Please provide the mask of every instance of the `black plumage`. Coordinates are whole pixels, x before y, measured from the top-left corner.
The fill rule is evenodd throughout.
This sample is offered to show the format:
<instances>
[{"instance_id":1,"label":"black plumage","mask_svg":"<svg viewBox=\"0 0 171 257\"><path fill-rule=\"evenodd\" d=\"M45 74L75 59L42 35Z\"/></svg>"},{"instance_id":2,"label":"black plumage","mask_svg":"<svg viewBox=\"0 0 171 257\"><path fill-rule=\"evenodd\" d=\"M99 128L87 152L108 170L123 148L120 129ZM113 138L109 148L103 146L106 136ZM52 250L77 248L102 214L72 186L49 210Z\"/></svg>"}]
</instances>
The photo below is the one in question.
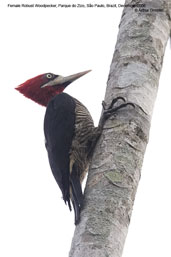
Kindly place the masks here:
<instances>
[{"instance_id":1,"label":"black plumage","mask_svg":"<svg viewBox=\"0 0 171 257\"><path fill-rule=\"evenodd\" d=\"M93 137L97 138L98 135L97 130L94 126L91 116L86 107L77 100L66 93L62 93L55 96L49 103L47 107L44 122L44 129L46 145L50 165L54 176L62 192L64 201L68 203L69 208L71 209L70 199L71 199L75 213L75 224L79 223L80 216L80 212L83 202L83 196L81 187L81 183L86 174L92 150L95 141Z\"/></svg>"}]
</instances>

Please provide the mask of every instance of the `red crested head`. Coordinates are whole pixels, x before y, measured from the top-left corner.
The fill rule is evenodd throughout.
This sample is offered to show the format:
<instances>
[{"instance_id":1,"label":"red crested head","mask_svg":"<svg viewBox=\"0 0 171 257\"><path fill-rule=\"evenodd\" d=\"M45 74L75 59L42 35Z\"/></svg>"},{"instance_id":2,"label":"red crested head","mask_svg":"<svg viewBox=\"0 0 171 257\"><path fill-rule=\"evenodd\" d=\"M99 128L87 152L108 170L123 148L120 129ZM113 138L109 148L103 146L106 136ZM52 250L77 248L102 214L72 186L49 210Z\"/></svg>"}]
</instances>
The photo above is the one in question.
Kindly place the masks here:
<instances>
[{"instance_id":1,"label":"red crested head","mask_svg":"<svg viewBox=\"0 0 171 257\"><path fill-rule=\"evenodd\" d=\"M57 94L61 93L64 90L65 86L59 85L55 87L56 86L48 86L48 82L49 83L59 76L50 73L46 73L46 74L39 75L35 77L28 80L22 84L15 88L17 90L25 96L36 102L41 105L46 106L50 100L52 98Z\"/></svg>"},{"instance_id":2,"label":"red crested head","mask_svg":"<svg viewBox=\"0 0 171 257\"><path fill-rule=\"evenodd\" d=\"M28 98L29 98L39 104L45 106L47 106L48 102L56 95L62 93L66 86L67 86L74 81L89 72L91 70L79 73L65 77L58 75L53 74L51 73L47 73L40 75L28 80L14 89L18 90L21 93Z\"/></svg>"}]
</instances>

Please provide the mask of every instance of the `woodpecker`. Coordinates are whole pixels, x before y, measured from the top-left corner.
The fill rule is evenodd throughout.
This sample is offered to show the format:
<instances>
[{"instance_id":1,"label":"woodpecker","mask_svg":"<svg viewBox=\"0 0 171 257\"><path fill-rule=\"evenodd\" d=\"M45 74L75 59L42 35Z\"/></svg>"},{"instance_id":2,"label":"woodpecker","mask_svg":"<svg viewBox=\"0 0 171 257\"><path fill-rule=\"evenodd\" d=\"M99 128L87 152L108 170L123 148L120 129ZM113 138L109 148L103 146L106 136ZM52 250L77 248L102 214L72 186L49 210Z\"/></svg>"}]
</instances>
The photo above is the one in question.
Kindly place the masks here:
<instances>
[{"instance_id":1,"label":"woodpecker","mask_svg":"<svg viewBox=\"0 0 171 257\"><path fill-rule=\"evenodd\" d=\"M83 195L81 186L82 182L86 175L93 151L97 141L102 132L103 126L106 120L119 109L129 105L133 105L132 103L124 103L114 108L114 104L119 100L123 100L125 102L125 98L119 97L114 99L107 109L105 102L102 103L104 111L99 123L98 128L94 126L93 120L87 108L83 104L73 97L63 92L66 87L74 81L91 71L90 70L82 72L76 74L64 77L60 75L56 75L52 73L47 73L40 75L28 80L15 88L26 97L29 98L39 104L46 107L44 122L45 145L48 153L48 157L51 169L55 179L62 193L63 199L71 211L71 201L73 206L75 215L75 224L78 224L80 220L80 212L83 206Z\"/></svg>"}]
</instances>

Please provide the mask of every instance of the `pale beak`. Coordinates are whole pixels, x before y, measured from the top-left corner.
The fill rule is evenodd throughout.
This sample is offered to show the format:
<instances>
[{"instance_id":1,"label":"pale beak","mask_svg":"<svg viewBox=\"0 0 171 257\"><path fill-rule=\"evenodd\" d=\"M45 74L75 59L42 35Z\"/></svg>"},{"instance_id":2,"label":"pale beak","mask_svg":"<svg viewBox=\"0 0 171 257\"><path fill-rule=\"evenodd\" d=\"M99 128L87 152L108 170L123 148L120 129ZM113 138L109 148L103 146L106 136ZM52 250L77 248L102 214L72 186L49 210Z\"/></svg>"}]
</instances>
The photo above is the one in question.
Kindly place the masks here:
<instances>
[{"instance_id":1,"label":"pale beak","mask_svg":"<svg viewBox=\"0 0 171 257\"><path fill-rule=\"evenodd\" d=\"M61 76L60 75L55 78L55 79L50 81L42 86L42 88L48 86L55 86L62 85L66 87L68 85L79 78L90 72L92 70L88 70L83 72L82 72L71 75L65 77Z\"/></svg>"}]
</instances>

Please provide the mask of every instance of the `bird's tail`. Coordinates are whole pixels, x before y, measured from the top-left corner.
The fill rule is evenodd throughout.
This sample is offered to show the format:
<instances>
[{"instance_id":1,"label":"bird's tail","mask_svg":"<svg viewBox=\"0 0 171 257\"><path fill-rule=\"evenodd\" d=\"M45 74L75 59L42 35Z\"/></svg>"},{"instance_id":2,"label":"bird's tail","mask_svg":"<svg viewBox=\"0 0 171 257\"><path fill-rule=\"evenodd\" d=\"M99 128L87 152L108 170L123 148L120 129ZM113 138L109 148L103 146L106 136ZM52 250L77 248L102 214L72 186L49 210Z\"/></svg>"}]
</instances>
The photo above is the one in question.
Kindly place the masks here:
<instances>
[{"instance_id":1,"label":"bird's tail","mask_svg":"<svg viewBox=\"0 0 171 257\"><path fill-rule=\"evenodd\" d=\"M75 214L75 225L79 223L80 219L80 212L83 205L83 197L82 190L79 178L75 170L73 165L73 169L70 177L71 187L71 198Z\"/></svg>"}]
</instances>

